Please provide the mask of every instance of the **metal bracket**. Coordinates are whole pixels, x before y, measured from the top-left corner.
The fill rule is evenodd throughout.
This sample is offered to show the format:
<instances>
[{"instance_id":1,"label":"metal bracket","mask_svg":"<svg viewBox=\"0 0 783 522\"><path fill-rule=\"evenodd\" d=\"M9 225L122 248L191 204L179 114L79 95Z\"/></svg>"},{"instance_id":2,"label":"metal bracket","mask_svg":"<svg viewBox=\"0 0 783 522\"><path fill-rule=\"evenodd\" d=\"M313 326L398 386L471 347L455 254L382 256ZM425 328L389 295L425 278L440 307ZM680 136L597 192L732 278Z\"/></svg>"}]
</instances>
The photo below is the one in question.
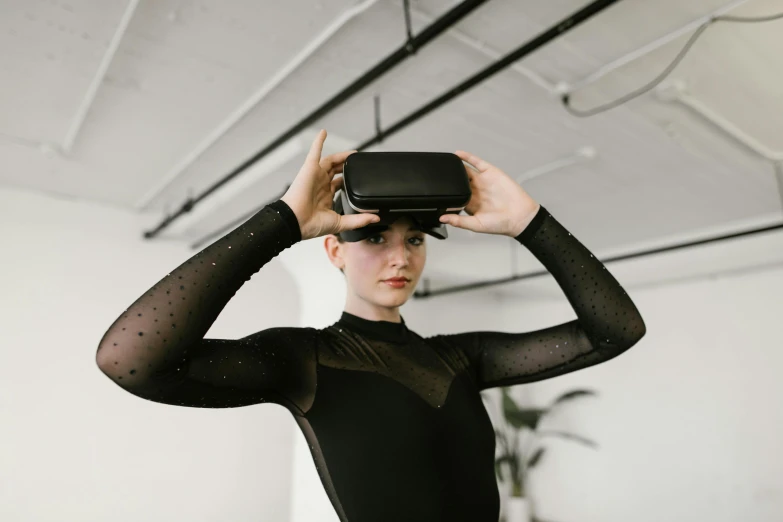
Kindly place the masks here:
<instances>
[{"instance_id":1,"label":"metal bracket","mask_svg":"<svg viewBox=\"0 0 783 522\"><path fill-rule=\"evenodd\" d=\"M380 103L380 97L377 93L374 97L374 113L376 136L377 140L379 143L383 142L383 132L381 128Z\"/></svg>"},{"instance_id":2,"label":"metal bracket","mask_svg":"<svg viewBox=\"0 0 783 522\"><path fill-rule=\"evenodd\" d=\"M406 28L407 36L407 40L406 49L411 55L416 54L417 49L413 42L412 28L411 25L411 14L410 9L409 0L404 0L404 9Z\"/></svg>"},{"instance_id":3,"label":"metal bracket","mask_svg":"<svg viewBox=\"0 0 783 522\"><path fill-rule=\"evenodd\" d=\"M430 279L426 277L425 276L422 280L424 288L418 295L423 296L428 296L430 293Z\"/></svg>"}]
</instances>

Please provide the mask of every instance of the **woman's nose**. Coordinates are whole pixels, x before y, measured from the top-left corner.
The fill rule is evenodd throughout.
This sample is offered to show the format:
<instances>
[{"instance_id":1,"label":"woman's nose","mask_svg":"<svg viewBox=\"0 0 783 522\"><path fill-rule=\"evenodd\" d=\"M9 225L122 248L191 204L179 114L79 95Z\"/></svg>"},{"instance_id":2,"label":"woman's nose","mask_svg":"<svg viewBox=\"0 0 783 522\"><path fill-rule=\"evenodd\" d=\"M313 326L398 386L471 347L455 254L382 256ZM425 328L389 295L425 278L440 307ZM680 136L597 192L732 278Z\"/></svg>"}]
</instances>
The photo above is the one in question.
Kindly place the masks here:
<instances>
[{"instance_id":1,"label":"woman's nose","mask_svg":"<svg viewBox=\"0 0 783 522\"><path fill-rule=\"evenodd\" d=\"M408 262L408 251L404 241L400 241L394 243L391 247L391 252L390 254L392 263L395 265L401 265L405 266Z\"/></svg>"}]
</instances>

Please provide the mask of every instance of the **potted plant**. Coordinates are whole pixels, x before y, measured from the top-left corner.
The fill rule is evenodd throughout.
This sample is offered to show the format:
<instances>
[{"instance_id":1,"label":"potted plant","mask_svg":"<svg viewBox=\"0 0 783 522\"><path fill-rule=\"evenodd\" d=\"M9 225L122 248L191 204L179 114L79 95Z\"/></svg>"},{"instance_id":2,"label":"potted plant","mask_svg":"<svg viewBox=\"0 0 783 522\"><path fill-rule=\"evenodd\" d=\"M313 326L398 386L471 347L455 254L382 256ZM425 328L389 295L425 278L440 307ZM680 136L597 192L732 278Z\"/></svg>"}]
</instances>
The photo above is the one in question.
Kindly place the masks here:
<instances>
[{"instance_id":1,"label":"potted plant","mask_svg":"<svg viewBox=\"0 0 783 522\"><path fill-rule=\"evenodd\" d=\"M495 427L496 439L499 443L500 453L496 458L495 465L496 476L500 482L511 486L510 496L506 504L506 522L530 522L535 519L531 503L527 495L528 473L539 464L546 451L545 447L539 444L544 437L558 437L567 439L597 449L597 444L591 440L568 432L539 429L540 422L546 415L562 404L575 399L598 395L595 391L579 389L569 391L559 396L546 408L520 408L509 394L510 387L500 388L502 396L502 414L503 420L500 427ZM526 436L526 445L521 440L522 434Z\"/></svg>"}]
</instances>

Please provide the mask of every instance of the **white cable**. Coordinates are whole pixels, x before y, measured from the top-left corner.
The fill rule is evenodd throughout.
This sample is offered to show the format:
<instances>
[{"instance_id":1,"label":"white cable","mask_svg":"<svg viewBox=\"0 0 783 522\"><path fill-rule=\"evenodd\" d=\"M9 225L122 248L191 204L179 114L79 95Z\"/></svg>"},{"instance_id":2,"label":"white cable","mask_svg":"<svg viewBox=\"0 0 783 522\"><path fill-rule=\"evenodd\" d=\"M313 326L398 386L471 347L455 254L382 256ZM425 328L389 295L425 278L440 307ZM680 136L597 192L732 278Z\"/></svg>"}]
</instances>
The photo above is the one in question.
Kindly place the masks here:
<instances>
[{"instance_id":1,"label":"white cable","mask_svg":"<svg viewBox=\"0 0 783 522\"><path fill-rule=\"evenodd\" d=\"M686 93L686 84L682 81L672 81L658 86L655 93L659 99L666 102L677 103L686 107L731 138L763 159L771 162L775 172L775 177L782 207L783 207L783 151L775 151L764 145L694 97Z\"/></svg>"},{"instance_id":2,"label":"white cable","mask_svg":"<svg viewBox=\"0 0 783 522\"><path fill-rule=\"evenodd\" d=\"M783 162L783 151L774 151L751 136L721 115L694 97L686 92L685 82L677 81L660 86L656 91L658 98L665 101L678 103L688 108L733 139L762 158L774 162Z\"/></svg>"},{"instance_id":3,"label":"white cable","mask_svg":"<svg viewBox=\"0 0 783 522\"><path fill-rule=\"evenodd\" d=\"M113 59L133 15L138 5L139 0L130 0L118 27L113 36L109 46L81 104L77 110L76 114L62 145L62 151L67 154L71 152L75 139L85 120L88 112L93 103L99 88Z\"/></svg>"},{"instance_id":4,"label":"white cable","mask_svg":"<svg viewBox=\"0 0 783 522\"><path fill-rule=\"evenodd\" d=\"M641 57L678 38L683 35L695 30L713 18L719 16L736 8L748 2L750 0L735 0L708 14L698 18L677 29L666 34L608 63L586 77L571 84L562 83L558 84L562 90L562 94L568 94L580 89L596 81L607 74Z\"/></svg>"},{"instance_id":5,"label":"white cable","mask_svg":"<svg viewBox=\"0 0 783 522\"><path fill-rule=\"evenodd\" d=\"M591 160L596 157L597 153L596 149L592 147L586 146L577 150L574 154L542 165L529 170L516 177L517 182L522 183L528 181L533 178L541 175L547 173L576 164Z\"/></svg>"},{"instance_id":6,"label":"white cable","mask_svg":"<svg viewBox=\"0 0 783 522\"><path fill-rule=\"evenodd\" d=\"M231 183L224 184L220 187L207 199L199 203L196 208L182 216L167 229L171 235L183 234L192 226L222 207L236 201L236 198L252 189L259 180L276 172L295 158L300 157L307 152L310 144L298 136L288 141L273 151L261 161L255 163L246 171L244 175L237 178Z\"/></svg>"},{"instance_id":7,"label":"white cable","mask_svg":"<svg viewBox=\"0 0 783 522\"><path fill-rule=\"evenodd\" d=\"M351 20L378 2L378 0L365 0L364 2L344 12L313 40L306 45L295 57L281 68L277 73L221 123L194 148L172 167L162 178L160 182L146 193L135 205L136 210L142 211L169 186L191 165L206 151L223 136L273 90L277 87L322 46L329 39Z\"/></svg>"},{"instance_id":8,"label":"white cable","mask_svg":"<svg viewBox=\"0 0 783 522\"><path fill-rule=\"evenodd\" d=\"M661 83L678 65L704 31L713 23L722 21L727 22L759 23L782 19L783 13L777 13L772 15L757 17L714 16L699 27L691 36L672 62L651 81L636 89L610 102L588 109L578 109L570 106L570 94L564 94L561 98L565 108L570 114L581 117L593 116L624 104L633 99L650 91Z\"/></svg>"}]
</instances>

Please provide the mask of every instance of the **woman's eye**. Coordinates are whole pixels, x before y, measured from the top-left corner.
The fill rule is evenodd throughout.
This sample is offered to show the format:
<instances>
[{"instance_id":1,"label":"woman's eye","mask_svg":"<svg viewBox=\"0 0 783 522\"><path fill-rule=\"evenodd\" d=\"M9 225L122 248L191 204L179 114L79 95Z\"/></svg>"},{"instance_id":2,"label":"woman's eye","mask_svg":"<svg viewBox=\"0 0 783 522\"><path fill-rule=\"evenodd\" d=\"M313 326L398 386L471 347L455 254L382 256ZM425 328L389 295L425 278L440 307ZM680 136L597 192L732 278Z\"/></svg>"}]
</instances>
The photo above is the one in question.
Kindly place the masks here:
<instances>
[{"instance_id":1,"label":"woman's eye","mask_svg":"<svg viewBox=\"0 0 783 522\"><path fill-rule=\"evenodd\" d=\"M380 235L375 235L377 236L372 236L366 239L369 243L374 244L379 244L385 239ZM420 246L424 241L424 237L413 237L408 239L416 246Z\"/></svg>"}]
</instances>

